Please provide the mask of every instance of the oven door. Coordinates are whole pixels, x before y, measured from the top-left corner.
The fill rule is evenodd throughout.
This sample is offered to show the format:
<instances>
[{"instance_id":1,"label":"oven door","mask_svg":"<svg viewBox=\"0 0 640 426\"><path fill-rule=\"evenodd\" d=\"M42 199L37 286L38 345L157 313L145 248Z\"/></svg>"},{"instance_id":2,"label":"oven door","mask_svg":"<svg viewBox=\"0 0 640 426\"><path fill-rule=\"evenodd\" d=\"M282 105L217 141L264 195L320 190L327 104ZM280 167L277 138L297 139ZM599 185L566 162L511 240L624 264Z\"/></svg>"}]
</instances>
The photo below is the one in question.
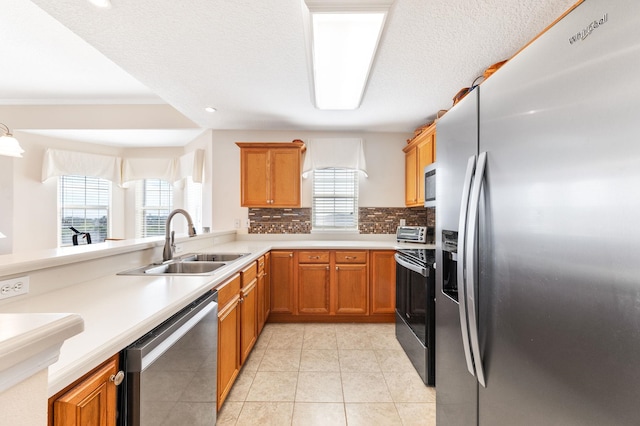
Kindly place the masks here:
<instances>
[{"instance_id":1,"label":"oven door","mask_svg":"<svg viewBox=\"0 0 640 426\"><path fill-rule=\"evenodd\" d=\"M417 264L410 259L400 253L396 253L395 257L397 265L396 272L396 311L398 315L409 327L424 346L427 346L427 313L428 287L427 283L429 274L427 268Z\"/></svg>"}]
</instances>

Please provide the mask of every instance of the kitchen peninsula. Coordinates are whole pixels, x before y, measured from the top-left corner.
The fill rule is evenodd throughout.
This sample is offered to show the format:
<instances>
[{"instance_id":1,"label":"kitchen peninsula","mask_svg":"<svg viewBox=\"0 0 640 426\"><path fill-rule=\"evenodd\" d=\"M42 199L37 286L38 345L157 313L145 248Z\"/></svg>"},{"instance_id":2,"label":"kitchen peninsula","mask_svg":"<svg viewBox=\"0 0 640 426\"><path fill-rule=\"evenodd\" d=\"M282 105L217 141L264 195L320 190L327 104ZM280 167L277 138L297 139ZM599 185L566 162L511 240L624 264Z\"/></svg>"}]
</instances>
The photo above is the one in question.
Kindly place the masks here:
<instances>
[{"instance_id":1,"label":"kitchen peninsula","mask_svg":"<svg viewBox=\"0 0 640 426\"><path fill-rule=\"evenodd\" d=\"M177 242L185 254L191 252L204 252L251 253L211 276L125 276L116 274L128 269L157 261L161 258L162 241L157 238L142 240L109 242L98 245L51 250L27 256L9 255L0 257L0 273L3 278L26 275L30 276L31 288L28 295L6 300L0 305L0 312L28 314L69 312L79 315L84 321L84 331L68 340L62 347L59 360L49 367L46 397L52 396L120 351L203 294L221 284L271 250L346 250L391 251L398 245L391 235L360 235L357 240L330 240L285 238L279 239L242 235L236 236L235 230L201 235L191 238L178 238Z\"/></svg>"}]
</instances>

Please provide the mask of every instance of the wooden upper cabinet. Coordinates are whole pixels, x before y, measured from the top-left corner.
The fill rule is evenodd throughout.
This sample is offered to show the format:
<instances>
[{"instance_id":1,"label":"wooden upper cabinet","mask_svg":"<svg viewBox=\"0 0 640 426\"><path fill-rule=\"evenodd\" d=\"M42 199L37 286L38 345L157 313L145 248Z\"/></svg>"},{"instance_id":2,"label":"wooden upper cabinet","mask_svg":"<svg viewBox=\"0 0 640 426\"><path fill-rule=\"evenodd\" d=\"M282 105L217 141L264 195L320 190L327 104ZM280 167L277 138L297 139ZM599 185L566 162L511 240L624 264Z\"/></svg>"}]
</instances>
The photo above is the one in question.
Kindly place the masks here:
<instances>
[{"instance_id":1,"label":"wooden upper cabinet","mask_svg":"<svg viewBox=\"0 0 640 426\"><path fill-rule=\"evenodd\" d=\"M289 143L236 142L241 150L241 207L300 207L300 189L302 154L306 148L301 140L295 140Z\"/></svg>"},{"instance_id":2,"label":"wooden upper cabinet","mask_svg":"<svg viewBox=\"0 0 640 426\"><path fill-rule=\"evenodd\" d=\"M433 123L411 140L407 146L402 150L405 152L405 203L407 207L420 206L424 206L424 167L435 161L436 127Z\"/></svg>"}]
</instances>

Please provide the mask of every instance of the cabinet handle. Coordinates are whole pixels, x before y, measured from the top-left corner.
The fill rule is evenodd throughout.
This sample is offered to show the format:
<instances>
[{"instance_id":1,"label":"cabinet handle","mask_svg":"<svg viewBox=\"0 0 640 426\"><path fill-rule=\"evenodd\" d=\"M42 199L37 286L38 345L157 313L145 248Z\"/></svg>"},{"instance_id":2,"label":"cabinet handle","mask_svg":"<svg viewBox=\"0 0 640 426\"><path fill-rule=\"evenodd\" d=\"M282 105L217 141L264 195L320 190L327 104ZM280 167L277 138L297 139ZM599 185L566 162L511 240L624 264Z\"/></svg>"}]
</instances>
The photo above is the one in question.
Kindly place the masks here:
<instances>
[{"instance_id":1,"label":"cabinet handle","mask_svg":"<svg viewBox=\"0 0 640 426\"><path fill-rule=\"evenodd\" d=\"M338 265L337 267L336 265L336 271L340 270L339 269Z\"/></svg>"},{"instance_id":2,"label":"cabinet handle","mask_svg":"<svg viewBox=\"0 0 640 426\"><path fill-rule=\"evenodd\" d=\"M239 299L239 303L243 303L244 302L244 298L240 297Z\"/></svg>"},{"instance_id":3,"label":"cabinet handle","mask_svg":"<svg viewBox=\"0 0 640 426\"><path fill-rule=\"evenodd\" d=\"M113 382L116 386L120 385L123 381L125 377L125 373L121 370L122 371L118 371L115 375L111 375L109 378L109 381Z\"/></svg>"},{"instance_id":4,"label":"cabinet handle","mask_svg":"<svg viewBox=\"0 0 640 426\"><path fill-rule=\"evenodd\" d=\"M330 269L328 265L327 264L326 269L328 271Z\"/></svg>"},{"instance_id":5,"label":"cabinet handle","mask_svg":"<svg viewBox=\"0 0 640 426\"><path fill-rule=\"evenodd\" d=\"M355 256L345 256L346 261L347 260L356 259L358 258Z\"/></svg>"},{"instance_id":6,"label":"cabinet handle","mask_svg":"<svg viewBox=\"0 0 640 426\"><path fill-rule=\"evenodd\" d=\"M290 252L289 257L293 257L293 253L291 253Z\"/></svg>"},{"instance_id":7,"label":"cabinet handle","mask_svg":"<svg viewBox=\"0 0 640 426\"><path fill-rule=\"evenodd\" d=\"M307 258L312 259L320 259L320 256L310 256Z\"/></svg>"}]
</instances>

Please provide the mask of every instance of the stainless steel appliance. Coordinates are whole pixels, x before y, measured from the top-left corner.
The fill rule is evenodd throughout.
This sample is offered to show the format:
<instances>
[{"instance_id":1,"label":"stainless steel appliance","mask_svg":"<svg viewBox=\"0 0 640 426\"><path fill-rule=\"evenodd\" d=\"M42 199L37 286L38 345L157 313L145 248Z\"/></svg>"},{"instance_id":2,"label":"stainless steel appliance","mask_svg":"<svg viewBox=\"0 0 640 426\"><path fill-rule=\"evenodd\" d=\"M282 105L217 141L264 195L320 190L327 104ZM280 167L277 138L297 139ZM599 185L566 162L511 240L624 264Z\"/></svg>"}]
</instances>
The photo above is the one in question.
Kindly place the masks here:
<instances>
[{"instance_id":1,"label":"stainless steel appliance","mask_svg":"<svg viewBox=\"0 0 640 426\"><path fill-rule=\"evenodd\" d=\"M436 170L437 168L436 163L432 163L424 168L423 176L424 180L424 192L425 190L424 199L425 200L424 205L426 207L435 207L436 199Z\"/></svg>"},{"instance_id":2,"label":"stainless steel appliance","mask_svg":"<svg viewBox=\"0 0 640 426\"><path fill-rule=\"evenodd\" d=\"M428 385L435 386L435 276L434 269L435 251L421 245L415 247L398 249L395 255L396 265L396 337L424 382ZM426 236L427 227L415 227L412 233L408 226L398 230L397 237L400 242L415 242L415 234Z\"/></svg>"},{"instance_id":3,"label":"stainless steel appliance","mask_svg":"<svg viewBox=\"0 0 640 426\"><path fill-rule=\"evenodd\" d=\"M455 106L438 122L438 162L436 238L437 284L436 300L437 422L443 425L637 425L640 413L640 231L637 221L640 216L640 101L640 36L637 30L640 3L635 0L585 0Z\"/></svg>"},{"instance_id":4,"label":"stainless steel appliance","mask_svg":"<svg viewBox=\"0 0 640 426\"><path fill-rule=\"evenodd\" d=\"M218 304L216 291L204 295L126 349L124 354L126 371L125 412L123 416L128 426L175 425L214 425L216 421L217 345Z\"/></svg>"}]
</instances>

